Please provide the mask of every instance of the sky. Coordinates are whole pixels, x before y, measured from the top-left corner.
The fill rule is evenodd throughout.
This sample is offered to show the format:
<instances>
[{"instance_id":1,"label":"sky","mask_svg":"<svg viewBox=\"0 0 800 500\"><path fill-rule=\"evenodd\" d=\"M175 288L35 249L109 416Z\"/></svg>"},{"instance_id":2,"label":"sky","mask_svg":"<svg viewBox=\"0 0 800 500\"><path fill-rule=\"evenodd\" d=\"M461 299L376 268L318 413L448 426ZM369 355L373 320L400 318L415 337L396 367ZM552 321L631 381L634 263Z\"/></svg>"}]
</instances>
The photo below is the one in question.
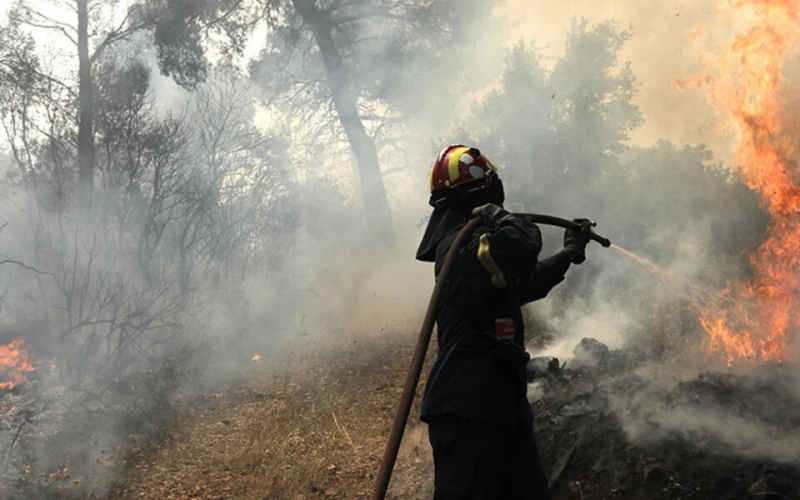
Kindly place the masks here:
<instances>
[{"instance_id":1,"label":"sky","mask_svg":"<svg viewBox=\"0 0 800 500\"><path fill-rule=\"evenodd\" d=\"M680 92L672 87L671 78L694 75L703 70L697 46L689 40L697 24L705 24L717 40L730 34L730 28L720 13L720 0L616 0L608 1L586 0L507 0L506 5L496 13L511 20L512 26L508 39L513 43L522 37L544 47L545 54L555 57L563 53L565 34L571 19L585 17L598 21L613 18L623 27L633 25L634 37L621 54L621 61L630 61L639 86L634 102L640 106L646 123L631 135L631 144L647 147L659 139L665 139L678 144L706 143L713 147L718 157L726 157L730 148L727 138L714 136L710 131L709 122L715 117L702 92Z\"/></svg>"},{"instance_id":2,"label":"sky","mask_svg":"<svg viewBox=\"0 0 800 500\"><path fill-rule=\"evenodd\" d=\"M706 24L712 33L722 35L731 29L720 14L720 0L674 0L669 2L652 0L616 0L610 1L584 0L506 0L505 5L495 11L495 15L502 17L509 25L507 40L509 46L523 38L543 48L547 56L556 57L563 52L565 34L572 18L586 17L599 21L614 18L624 27L632 24L635 36L621 54L621 61L630 61L639 85L635 102L642 108L645 124L632 134L631 145L648 146L661 138L679 144L709 144L719 159L729 159L730 147L729 138L713 136L709 124L714 117L713 112L702 93L695 91L681 92L673 88L670 82L672 78L697 74L702 69L697 48L689 39L697 24ZM10 0L0 0L0 16L4 17L11 4ZM174 92L171 82L161 82L166 94ZM250 44L248 52L257 53L257 44ZM264 33L259 33L258 39L265 40Z\"/></svg>"}]
</instances>

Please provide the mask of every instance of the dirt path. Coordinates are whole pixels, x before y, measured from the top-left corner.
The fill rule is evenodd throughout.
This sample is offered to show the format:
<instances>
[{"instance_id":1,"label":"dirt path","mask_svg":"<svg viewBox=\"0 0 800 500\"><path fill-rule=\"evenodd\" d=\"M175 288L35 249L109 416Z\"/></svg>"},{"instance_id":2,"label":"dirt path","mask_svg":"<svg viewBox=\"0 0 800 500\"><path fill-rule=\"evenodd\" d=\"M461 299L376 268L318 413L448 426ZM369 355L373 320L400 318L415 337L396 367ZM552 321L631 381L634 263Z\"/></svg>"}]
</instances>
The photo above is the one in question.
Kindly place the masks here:
<instances>
[{"instance_id":1,"label":"dirt path","mask_svg":"<svg viewBox=\"0 0 800 500\"><path fill-rule=\"evenodd\" d=\"M306 362L280 377L262 375L251 378L244 385L197 398L188 409L184 421L166 441L131 458L128 467L112 492L111 499L360 499L369 497L401 391L400 382L404 379L414 339L409 337L396 342L362 340L358 345L322 361ZM387 498L398 500L428 498L432 496L432 467L426 431L417 418L419 410L417 405L412 414Z\"/></svg>"},{"instance_id":2,"label":"dirt path","mask_svg":"<svg viewBox=\"0 0 800 500\"><path fill-rule=\"evenodd\" d=\"M328 354L267 376L267 365L260 366L261 374L227 390L206 394L189 404L182 426L178 426L167 441L131 457L110 499L268 499L273 500L368 499L401 391L415 338L407 336L358 341L346 347L318 350ZM664 412L698 409L721 412L734 411L757 423L785 422L786 433L795 436L797 399L788 390L783 375L796 373L796 366L779 367L764 380L745 374L704 373L692 380L675 379L673 386L661 379L651 388L652 379L620 361L606 371L595 369L557 372L535 381L546 396L533 403L538 444L545 470L553 482L552 497L562 500L737 500L743 498L800 498L800 476L795 462L788 463L755 456L728 453L706 429L659 428L651 417ZM432 498L432 464L426 429L418 420L418 399L398 459L387 500L419 500ZM636 418L649 425L650 435L632 442L612 404L624 394L628 420Z\"/></svg>"}]
</instances>

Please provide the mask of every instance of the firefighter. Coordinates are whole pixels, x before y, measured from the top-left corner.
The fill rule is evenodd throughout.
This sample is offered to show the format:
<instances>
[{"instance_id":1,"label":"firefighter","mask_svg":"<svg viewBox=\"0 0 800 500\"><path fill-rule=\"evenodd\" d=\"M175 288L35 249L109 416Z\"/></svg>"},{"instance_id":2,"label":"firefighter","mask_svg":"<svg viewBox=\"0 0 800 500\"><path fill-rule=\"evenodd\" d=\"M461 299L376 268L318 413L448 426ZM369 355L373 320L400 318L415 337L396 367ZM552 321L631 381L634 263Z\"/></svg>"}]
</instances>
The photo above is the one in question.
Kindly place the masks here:
<instances>
[{"instance_id":1,"label":"firefighter","mask_svg":"<svg viewBox=\"0 0 800 500\"><path fill-rule=\"evenodd\" d=\"M583 263L590 232L587 219L576 219L585 228L582 232L565 231L563 250L545 260L537 260L543 244L539 228L527 219L512 216L503 209L504 191L496 167L477 149L455 144L442 151L434 163L430 178L432 214L416 256L418 260L435 263L435 275L439 273L446 255L458 232L471 217L480 216L483 221L455 258L442 292L442 303L437 319L438 356L428 377L422 402L421 419L428 424L435 465L435 500L529 500L550 498L533 433L533 414L527 398L526 364L530 358L525 349L524 327L521 306L544 297L563 280L570 265Z\"/></svg>"}]
</instances>

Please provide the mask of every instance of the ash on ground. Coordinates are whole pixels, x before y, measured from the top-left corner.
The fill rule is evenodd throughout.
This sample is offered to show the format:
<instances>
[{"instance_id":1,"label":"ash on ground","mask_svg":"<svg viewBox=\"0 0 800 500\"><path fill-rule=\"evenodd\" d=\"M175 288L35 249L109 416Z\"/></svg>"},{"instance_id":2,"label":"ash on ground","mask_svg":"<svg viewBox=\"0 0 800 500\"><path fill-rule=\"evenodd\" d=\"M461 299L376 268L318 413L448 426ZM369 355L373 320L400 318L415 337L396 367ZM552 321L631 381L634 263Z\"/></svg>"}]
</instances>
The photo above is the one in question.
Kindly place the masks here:
<instances>
[{"instance_id":1,"label":"ash on ground","mask_svg":"<svg viewBox=\"0 0 800 500\"><path fill-rule=\"evenodd\" d=\"M128 461L150 446L157 446L175 423L176 409L173 404L178 388L178 376L170 364L165 364L158 369L110 377L90 387L70 388L57 378L41 371L29 373L29 380L10 391L0 392L0 499L107 499L107 492Z\"/></svg>"},{"instance_id":2,"label":"ash on ground","mask_svg":"<svg viewBox=\"0 0 800 500\"><path fill-rule=\"evenodd\" d=\"M556 499L735 499L748 498L800 499L800 368L797 364L763 365L744 373L679 371L665 361L654 362L637 349L611 350L595 339L583 339L573 350L575 357L567 363L548 357L533 358L528 365L529 395L534 410L537 441Z\"/></svg>"}]
</instances>

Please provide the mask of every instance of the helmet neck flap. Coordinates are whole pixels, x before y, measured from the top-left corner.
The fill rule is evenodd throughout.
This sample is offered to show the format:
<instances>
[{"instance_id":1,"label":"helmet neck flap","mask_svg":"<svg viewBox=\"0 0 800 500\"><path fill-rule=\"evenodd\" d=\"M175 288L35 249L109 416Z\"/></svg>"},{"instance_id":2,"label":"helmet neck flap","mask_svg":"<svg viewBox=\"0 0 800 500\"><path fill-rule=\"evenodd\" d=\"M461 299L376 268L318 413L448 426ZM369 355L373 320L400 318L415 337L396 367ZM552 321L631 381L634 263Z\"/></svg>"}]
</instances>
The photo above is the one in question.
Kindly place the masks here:
<instances>
[{"instance_id":1,"label":"helmet neck flap","mask_svg":"<svg viewBox=\"0 0 800 500\"><path fill-rule=\"evenodd\" d=\"M495 176L485 188L474 190L464 189L465 193L455 197L449 197L445 203L436 204L433 195L430 202L434 209L430 218L416 255L417 260L428 262L435 262L436 247L445 237L458 230L465 225L473 209L488 203L503 206L505 199L503 184L499 177Z\"/></svg>"}]
</instances>

